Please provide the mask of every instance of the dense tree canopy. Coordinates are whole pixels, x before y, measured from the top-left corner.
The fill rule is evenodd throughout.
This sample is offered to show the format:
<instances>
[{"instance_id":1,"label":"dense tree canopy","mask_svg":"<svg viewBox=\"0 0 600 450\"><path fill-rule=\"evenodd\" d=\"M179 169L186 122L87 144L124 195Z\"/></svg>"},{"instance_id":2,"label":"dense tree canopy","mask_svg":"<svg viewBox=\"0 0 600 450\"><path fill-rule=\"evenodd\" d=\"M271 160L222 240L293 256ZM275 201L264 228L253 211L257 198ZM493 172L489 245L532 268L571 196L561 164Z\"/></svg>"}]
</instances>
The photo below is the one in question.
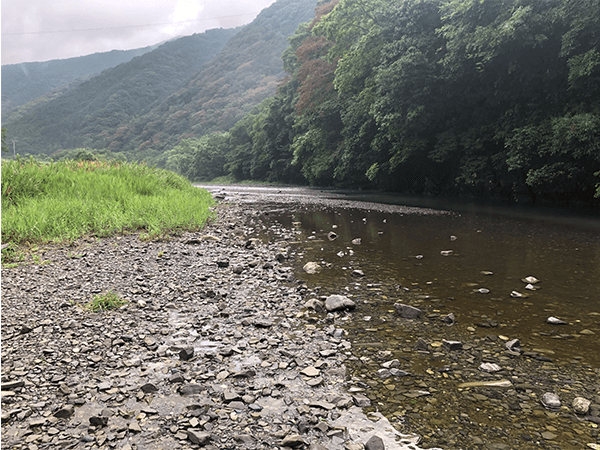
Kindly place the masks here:
<instances>
[{"instance_id":1,"label":"dense tree canopy","mask_svg":"<svg viewBox=\"0 0 600 450\"><path fill-rule=\"evenodd\" d=\"M294 182L301 177L311 184L360 185L421 193L490 196L515 201L533 201L543 199L564 204L593 203L600 174L600 0L335 0L318 6L314 21L299 27L283 57L290 77L278 94L229 131L225 168L232 177Z\"/></svg>"}]
</instances>

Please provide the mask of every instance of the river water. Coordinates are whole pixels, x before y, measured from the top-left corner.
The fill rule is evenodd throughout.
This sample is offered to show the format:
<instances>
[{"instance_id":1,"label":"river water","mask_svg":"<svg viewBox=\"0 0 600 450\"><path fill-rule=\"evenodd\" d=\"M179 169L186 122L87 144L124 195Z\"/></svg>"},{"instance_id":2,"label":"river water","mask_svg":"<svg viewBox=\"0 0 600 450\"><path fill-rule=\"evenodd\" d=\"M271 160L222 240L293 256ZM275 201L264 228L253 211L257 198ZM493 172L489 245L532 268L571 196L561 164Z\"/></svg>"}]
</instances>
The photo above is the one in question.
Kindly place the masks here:
<instances>
[{"instance_id":1,"label":"river water","mask_svg":"<svg viewBox=\"0 0 600 450\"><path fill-rule=\"evenodd\" d=\"M382 360L406 353L407 369L416 376L424 377L449 367L447 358L416 354L412 348L418 334L435 347L435 341L449 338L484 343L519 339L523 348L551 362L550 370L572 367L595 374L596 394L600 395L597 375L600 365L600 216L578 215L547 209L495 207L470 203L401 197L390 194L284 188L229 187L223 188L211 186L210 190L261 205L266 231L274 220L297 232L297 242L292 245L298 273L307 261L317 262L324 268L318 274L301 276L318 295L345 294L358 303L357 311L344 319L344 328L354 347L365 351L354 352L356 380L361 377L361 360L366 366L380 355ZM485 408L477 408L453 397L436 396L467 411L459 417L449 413L447 420L427 415L427 407L396 407L412 397L397 385L368 382L378 393L379 409L391 418L395 414L429 420L429 426L454 427L463 415L481 426L498 426L498 448L504 448L502 442L519 442L508 430L514 420L502 423L507 411L489 412L498 405L484 403ZM535 441L537 427L549 426L556 437L546 440L550 448L583 448L573 433L560 434L558 430L570 421L547 425L534 422L527 401L520 404L528 417L519 428ZM437 324L427 332L397 323L393 305L408 295L426 314L424 321ZM450 328L440 328L440 318L453 313L457 322ZM462 442L458 430L452 439L429 437L437 444ZM483 356L499 355L499 361L509 364L503 355L482 348ZM547 323L550 316L563 321L561 325ZM371 373L379 368L379 364L370 364ZM526 277L534 277L538 282L530 283ZM590 431L582 425L580 435ZM360 270L365 276L356 276L355 270Z\"/></svg>"}]
</instances>

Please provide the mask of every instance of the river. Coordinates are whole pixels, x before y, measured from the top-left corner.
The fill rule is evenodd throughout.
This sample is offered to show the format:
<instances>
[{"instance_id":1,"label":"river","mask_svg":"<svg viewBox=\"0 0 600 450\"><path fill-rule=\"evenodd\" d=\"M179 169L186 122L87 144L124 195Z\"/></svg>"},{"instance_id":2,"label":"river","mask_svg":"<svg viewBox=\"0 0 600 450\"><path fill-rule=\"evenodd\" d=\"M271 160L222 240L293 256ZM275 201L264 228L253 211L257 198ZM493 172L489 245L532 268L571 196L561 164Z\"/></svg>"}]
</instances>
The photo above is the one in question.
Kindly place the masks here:
<instances>
[{"instance_id":1,"label":"river","mask_svg":"<svg viewBox=\"0 0 600 450\"><path fill-rule=\"evenodd\" d=\"M539 395L526 372L534 370L498 350L507 340L518 339L524 350L542 364L541 370L553 372L546 381L539 379L539 388L564 390L562 372L566 378L587 378L578 380L599 402L600 334L600 217L548 209L518 207L508 208L464 202L405 197L389 194L295 188L226 187L206 186L209 190L261 205L266 231L274 220L295 231L299 239L291 246L298 274L307 261L318 262L324 269L313 275L301 275L315 297L344 293L359 304L354 312L339 320L355 350L349 362L358 385L370 388L380 410L410 431L424 432L423 428L410 423L425 420L430 441L445 448L476 448L490 436L471 436L473 447L460 431L470 429L467 423L498 429L495 448L511 448L522 438L521 448L580 448L587 443L576 439L589 430L593 440L596 423L583 426L574 433L561 433L562 418L542 415L538 401L527 402ZM499 398L489 389L475 397L455 395L455 382L480 378L476 366L480 361L497 362L507 367L496 378L511 378L533 388L517 390L512 404L510 396ZM397 357L414 379L403 383L378 380L375 374L383 362ZM420 307L426 315L417 325L399 321L392 305L400 301ZM444 339L468 342L465 362L459 356L436 352ZM430 345L420 353L413 350L418 337ZM434 406L439 402L455 405L442 415ZM456 321L450 328L440 321L452 312ZM410 394L421 385L426 401ZM470 362L473 370L451 371ZM550 317L560 320L561 325L548 323ZM317 313L311 320L323 323ZM412 399L413 406L399 406ZM569 402L576 393L568 392ZM435 426L447 430L435 432ZM551 422L536 420L541 416ZM512 427L520 418L524 422Z\"/></svg>"}]
</instances>

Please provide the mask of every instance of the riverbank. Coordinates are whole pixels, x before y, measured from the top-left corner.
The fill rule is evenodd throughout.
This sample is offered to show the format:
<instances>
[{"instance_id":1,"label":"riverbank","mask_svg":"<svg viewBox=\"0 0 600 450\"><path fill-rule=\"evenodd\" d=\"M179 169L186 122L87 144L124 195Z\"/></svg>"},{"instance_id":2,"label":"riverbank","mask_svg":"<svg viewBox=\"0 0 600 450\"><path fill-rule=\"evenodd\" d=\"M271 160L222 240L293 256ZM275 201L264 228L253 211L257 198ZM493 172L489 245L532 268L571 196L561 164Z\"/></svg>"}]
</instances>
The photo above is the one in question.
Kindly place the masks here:
<instances>
[{"instance_id":1,"label":"riverbank","mask_svg":"<svg viewBox=\"0 0 600 450\"><path fill-rule=\"evenodd\" d=\"M184 233L166 242L142 241L135 235L80 240L68 248L48 247L38 253L34 262L3 270L2 289L2 448L21 449L66 448L167 448L260 449L267 448L358 449L370 441L372 448L416 448L417 436L401 436L381 414L363 415L361 408L370 403L364 392L351 392L344 363L352 346L339 331L304 323L302 287L295 279L290 260L289 242L296 238L293 230L277 230L278 240L257 240L261 225L255 210L232 203L217 207L218 218L199 233ZM93 313L84 307L96 295L109 291L117 293L128 304L114 311Z\"/></svg>"}]
</instances>

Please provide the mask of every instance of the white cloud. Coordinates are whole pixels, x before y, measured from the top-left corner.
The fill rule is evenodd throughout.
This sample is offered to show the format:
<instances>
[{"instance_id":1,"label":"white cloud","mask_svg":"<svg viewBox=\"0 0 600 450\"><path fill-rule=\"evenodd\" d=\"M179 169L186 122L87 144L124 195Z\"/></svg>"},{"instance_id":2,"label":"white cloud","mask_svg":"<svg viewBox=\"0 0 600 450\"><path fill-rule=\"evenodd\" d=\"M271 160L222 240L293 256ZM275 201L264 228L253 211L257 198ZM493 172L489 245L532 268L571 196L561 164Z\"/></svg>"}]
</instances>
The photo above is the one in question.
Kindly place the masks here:
<instances>
[{"instance_id":1,"label":"white cloud","mask_svg":"<svg viewBox=\"0 0 600 450\"><path fill-rule=\"evenodd\" d=\"M228 28L248 23L263 9L276 0L253 0L249 1L221 0L66 0L2 0L2 64L66 58L116 49L131 49L155 44L179 36L188 35L218 27Z\"/></svg>"}]
</instances>

